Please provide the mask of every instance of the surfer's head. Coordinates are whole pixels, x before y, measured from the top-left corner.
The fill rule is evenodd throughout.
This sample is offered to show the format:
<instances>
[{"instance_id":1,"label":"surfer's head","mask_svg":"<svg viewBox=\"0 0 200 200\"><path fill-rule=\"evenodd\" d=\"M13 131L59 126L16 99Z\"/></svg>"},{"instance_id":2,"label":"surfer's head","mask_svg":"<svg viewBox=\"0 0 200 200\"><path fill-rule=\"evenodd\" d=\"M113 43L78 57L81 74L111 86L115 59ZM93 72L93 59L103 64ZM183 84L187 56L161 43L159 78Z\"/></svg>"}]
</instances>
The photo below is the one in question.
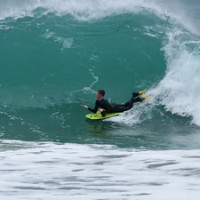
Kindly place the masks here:
<instances>
[{"instance_id":1,"label":"surfer's head","mask_svg":"<svg viewBox=\"0 0 200 200\"><path fill-rule=\"evenodd\" d=\"M105 95L105 91L103 90L98 90L96 96L97 100L99 100L103 99Z\"/></svg>"}]
</instances>

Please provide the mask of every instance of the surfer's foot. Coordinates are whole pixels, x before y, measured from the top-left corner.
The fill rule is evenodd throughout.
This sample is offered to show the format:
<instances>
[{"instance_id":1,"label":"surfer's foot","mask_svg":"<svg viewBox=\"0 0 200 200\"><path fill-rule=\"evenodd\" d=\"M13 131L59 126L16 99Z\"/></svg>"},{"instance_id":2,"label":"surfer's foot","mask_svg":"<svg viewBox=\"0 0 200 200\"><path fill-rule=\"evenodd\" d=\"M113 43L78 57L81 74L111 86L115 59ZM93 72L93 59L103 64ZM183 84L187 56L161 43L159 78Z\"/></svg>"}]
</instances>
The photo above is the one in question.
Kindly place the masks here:
<instances>
[{"instance_id":1,"label":"surfer's foot","mask_svg":"<svg viewBox=\"0 0 200 200\"><path fill-rule=\"evenodd\" d=\"M139 92L138 91L139 95L141 95L147 92L147 90L144 90Z\"/></svg>"}]
</instances>

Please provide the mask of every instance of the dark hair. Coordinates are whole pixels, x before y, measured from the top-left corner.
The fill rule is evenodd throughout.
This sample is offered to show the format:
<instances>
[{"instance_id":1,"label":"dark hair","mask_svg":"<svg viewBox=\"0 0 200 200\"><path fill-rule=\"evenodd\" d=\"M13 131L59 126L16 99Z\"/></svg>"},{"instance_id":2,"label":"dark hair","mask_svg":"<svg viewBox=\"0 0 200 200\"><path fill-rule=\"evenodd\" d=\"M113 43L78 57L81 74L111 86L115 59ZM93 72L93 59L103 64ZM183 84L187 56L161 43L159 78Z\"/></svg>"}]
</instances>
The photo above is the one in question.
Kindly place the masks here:
<instances>
[{"instance_id":1,"label":"dark hair","mask_svg":"<svg viewBox=\"0 0 200 200\"><path fill-rule=\"evenodd\" d=\"M103 96L105 96L105 91L103 90L98 90L97 92Z\"/></svg>"}]
</instances>

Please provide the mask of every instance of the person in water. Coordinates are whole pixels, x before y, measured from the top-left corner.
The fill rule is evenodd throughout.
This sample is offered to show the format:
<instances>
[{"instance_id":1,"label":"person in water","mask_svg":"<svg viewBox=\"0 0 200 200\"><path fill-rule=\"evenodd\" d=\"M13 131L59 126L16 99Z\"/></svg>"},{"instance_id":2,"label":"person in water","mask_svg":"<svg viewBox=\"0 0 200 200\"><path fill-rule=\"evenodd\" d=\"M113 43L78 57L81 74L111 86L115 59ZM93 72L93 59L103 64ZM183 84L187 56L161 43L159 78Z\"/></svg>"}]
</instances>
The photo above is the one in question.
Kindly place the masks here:
<instances>
[{"instance_id":1,"label":"person in water","mask_svg":"<svg viewBox=\"0 0 200 200\"><path fill-rule=\"evenodd\" d=\"M140 95L146 92L147 91L138 92L134 92L132 93L132 97L129 101L124 104L113 104L115 103L110 104L104 97L105 95L105 91L103 90L98 90L96 94L96 100L97 98L94 109L90 108L86 105L82 105L83 108L87 109L92 112L95 113L99 110L101 113L103 117L104 115L105 117L106 113L110 113L123 112L131 109L132 108L134 103L138 102L142 102L146 99L138 96Z\"/></svg>"}]
</instances>

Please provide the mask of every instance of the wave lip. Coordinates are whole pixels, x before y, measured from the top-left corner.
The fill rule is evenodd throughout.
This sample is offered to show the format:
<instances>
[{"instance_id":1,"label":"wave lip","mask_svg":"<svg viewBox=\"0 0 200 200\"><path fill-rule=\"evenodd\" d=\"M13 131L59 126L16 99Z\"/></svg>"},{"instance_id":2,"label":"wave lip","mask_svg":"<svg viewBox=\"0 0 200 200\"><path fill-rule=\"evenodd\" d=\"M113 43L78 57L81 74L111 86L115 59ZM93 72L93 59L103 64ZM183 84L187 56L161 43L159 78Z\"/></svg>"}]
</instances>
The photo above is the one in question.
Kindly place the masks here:
<instances>
[{"instance_id":1,"label":"wave lip","mask_svg":"<svg viewBox=\"0 0 200 200\"><path fill-rule=\"evenodd\" d=\"M198 52L200 47L197 39L191 37L187 40L183 39L183 37L186 37L185 33L177 30L168 33L167 36L168 37L167 42L163 49L164 50L167 62L167 71L165 76L159 84L151 93L156 97L160 104L164 105L167 110L172 112L173 114L177 114L181 116L185 116L192 117L192 122L199 126L200 126L200 104L197 102L200 102L200 57Z\"/></svg>"},{"instance_id":2,"label":"wave lip","mask_svg":"<svg viewBox=\"0 0 200 200\"><path fill-rule=\"evenodd\" d=\"M193 4L191 12L196 8L198 11L198 8L195 1L190 2L190 6L187 5L187 2L180 1L170 2L170 3L163 0L154 0L150 1L142 0L123 0L125 1L117 0L67 0L69 1L61 0L9 0L5 1L0 1L0 19L11 18L18 18L28 16L33 16L35 10L39 8L43 10L43 14L51 13L55 13L59 16L66 15L71 15L79 20L87 20L98 19L113 15L117 15L127 13L132 13L136 14L145 11L155 14L160 17L166 19L169 17L173 20L175 20L184 26L189 30L194 33L199 33L198 25L194 23L196 16L191 16L188 14L188 10Z\"/></svg>"}]
</instances>

